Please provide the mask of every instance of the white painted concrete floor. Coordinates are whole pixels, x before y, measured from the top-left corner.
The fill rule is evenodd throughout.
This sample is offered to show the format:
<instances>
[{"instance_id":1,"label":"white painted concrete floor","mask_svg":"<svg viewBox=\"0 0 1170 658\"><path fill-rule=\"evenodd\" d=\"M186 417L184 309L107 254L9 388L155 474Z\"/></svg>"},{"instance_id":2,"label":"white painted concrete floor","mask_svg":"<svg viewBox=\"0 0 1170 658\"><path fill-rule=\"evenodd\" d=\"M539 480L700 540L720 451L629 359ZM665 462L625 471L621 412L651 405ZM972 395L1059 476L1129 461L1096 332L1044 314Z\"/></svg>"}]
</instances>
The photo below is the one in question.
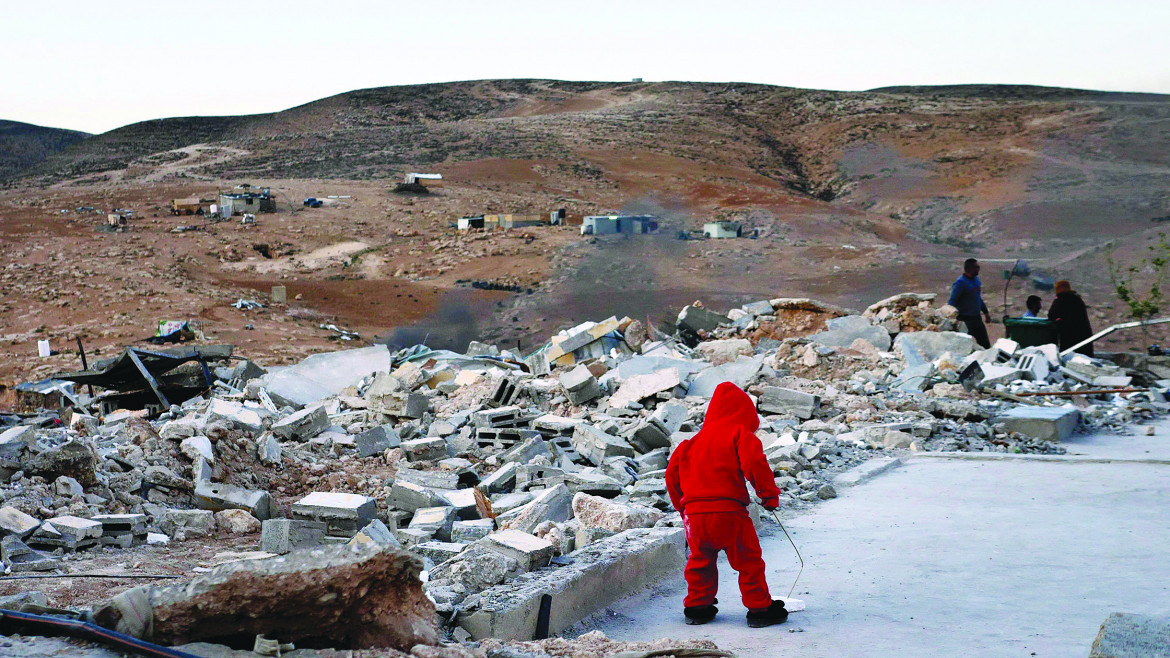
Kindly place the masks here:
<instances>
[{"instance_id":1,"label":"white painted concrete floor","mask_svg":"<svg viewBox=\"0 0 1170 658\"><path fill-rule=\"evenodd\" d=\"M1170 421L1162 421L1154 437L1101 434L1075 437L1065 445L1077 455L1068 459L1012 459L994 460L917 458L816 507L812 513L785 522L807 562L794 596L805 601L808 609L791 614L786 624L765 629L747 629L734 573L721 557L719 616L706 626L686 626L681 615L685 584L680 576L625 600L582 623L578 630L601 630L613 639L707 638L740 656L1086 656L1102 621L1113 611L1170 616ZM773 597L786 595L798 568L796 557L784 536L779 532L762 539Z\"/></svg>"}]
</instances>

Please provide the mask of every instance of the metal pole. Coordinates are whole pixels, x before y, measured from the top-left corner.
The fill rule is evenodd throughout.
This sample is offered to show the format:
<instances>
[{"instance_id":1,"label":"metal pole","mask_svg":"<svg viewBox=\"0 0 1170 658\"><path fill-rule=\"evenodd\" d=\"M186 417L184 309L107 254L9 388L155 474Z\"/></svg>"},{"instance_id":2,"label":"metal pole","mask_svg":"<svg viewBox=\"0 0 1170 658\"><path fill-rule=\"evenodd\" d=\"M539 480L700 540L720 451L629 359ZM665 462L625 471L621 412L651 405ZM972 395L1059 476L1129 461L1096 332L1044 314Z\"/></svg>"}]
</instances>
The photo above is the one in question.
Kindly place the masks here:
<instances>
[{"instance_id":1,"label":"metal pole","mask_svg":"<svg viewBox=\"0 0 1170 658\"><path fill-rule=\"evenodd\" d=\"M800 569L788 594L787 598L791 598L798 580L803 571L804 566L804 562L799 550L796 546L790 535L781 522L775 510L770 510L775 520L782 530L790 542L794 549L800 562Z\"/></svg>"}]
</instances>

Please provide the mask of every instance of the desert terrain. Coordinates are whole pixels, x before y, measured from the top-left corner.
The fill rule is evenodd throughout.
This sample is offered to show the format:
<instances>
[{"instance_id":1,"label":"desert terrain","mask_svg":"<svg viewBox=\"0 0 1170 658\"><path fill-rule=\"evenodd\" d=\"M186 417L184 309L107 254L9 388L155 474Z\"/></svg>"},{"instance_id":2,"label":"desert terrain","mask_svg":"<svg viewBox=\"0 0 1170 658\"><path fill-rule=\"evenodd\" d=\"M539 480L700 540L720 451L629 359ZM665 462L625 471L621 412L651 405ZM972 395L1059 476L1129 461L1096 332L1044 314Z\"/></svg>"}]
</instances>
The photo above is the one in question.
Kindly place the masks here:
<instances>
[{"instance_id":1,"label":"desert terrain","mask_svg":"<svg viewBox=\"0 0 1170 658\"><path fill-rule=\"evenodd\" d=\"M238 353L270 364L289 363L338 343L341 329L360 334L354 345L377 341L462 348L471 338L531 351L555 331L588 319L627 315L661 323L694 299L721 308L763 298L808 296L855 309L905 291L946 293L966 256L983 259L985 295L995 317L1003 315L1003 270L1025 258L1035 272L1070 280L1087 299L1096 328L1127 319L1109 284L1107 258L1136 263L1170 214L1170 158L1163 147L1170 132L1170 99L1161 96L1002 86L894 88L849 94L743 84L675 83L577 83L520 79L358 90L266 116L168 118L129 126L23 159L0 188L0 239L6 257L0 281L0 383L10 385L81 367L76 338L91 357L109 356L152 335L160 320L190 320L213 342L234 343ZM195 196L205 199L244 183L273 190L278 212L259 214L254 225L169 214L170 199ZM506 212L543 214L564 207L572 224L463 234L451 226L459 216ZM659 234L583 237L575 224L583 215L646 212L663 218ZM758 239L680 240L677 235L713 220L737 220ZM392 187L409 171L442 173L445 187L427 196L393 194ZM231 307L240 298L268 304L272 285L286 285L289 302L249 311ZM1029 281L1016 279L1007 289L1008 314L1021 314ZM105 214L119 208L133 210L126 232L104 232ZM472 288L472 280L517 287L520 293ZM1117 334L1105 347L1136 346L1137 334ZM58 355L40 359L35 344L47 338ZM301 206L309 196L327 199L321 209Z\"/></svg>"}]
</instances>

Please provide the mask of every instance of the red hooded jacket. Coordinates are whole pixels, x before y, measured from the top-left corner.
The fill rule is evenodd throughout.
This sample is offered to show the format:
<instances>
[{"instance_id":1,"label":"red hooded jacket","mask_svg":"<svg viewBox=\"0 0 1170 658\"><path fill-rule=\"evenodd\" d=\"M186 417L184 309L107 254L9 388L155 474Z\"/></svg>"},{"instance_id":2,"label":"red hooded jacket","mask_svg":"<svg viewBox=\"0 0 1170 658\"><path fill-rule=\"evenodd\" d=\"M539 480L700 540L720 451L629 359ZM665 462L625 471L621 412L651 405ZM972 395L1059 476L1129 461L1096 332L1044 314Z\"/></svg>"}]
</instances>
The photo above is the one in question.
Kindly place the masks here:
<instances>
[{"instance_id":1,"label":"red hooded jacket","mask_svg":"<svg viewBox=\"0 0 1170 658\"><path fill-rule=\"evenodd\" d=\"M751 398L733 383L722 383L716 389L707 410L703 425L696 435L680 444L670 458L665 477L669 495L675 508L683 513L741 511L751 502L744 479L750 481L766 506L775 505L781 492L775 484L772 468L763 453L762 444L754 433L759 428L759 418Z\"/></svg>"}]
</instances>

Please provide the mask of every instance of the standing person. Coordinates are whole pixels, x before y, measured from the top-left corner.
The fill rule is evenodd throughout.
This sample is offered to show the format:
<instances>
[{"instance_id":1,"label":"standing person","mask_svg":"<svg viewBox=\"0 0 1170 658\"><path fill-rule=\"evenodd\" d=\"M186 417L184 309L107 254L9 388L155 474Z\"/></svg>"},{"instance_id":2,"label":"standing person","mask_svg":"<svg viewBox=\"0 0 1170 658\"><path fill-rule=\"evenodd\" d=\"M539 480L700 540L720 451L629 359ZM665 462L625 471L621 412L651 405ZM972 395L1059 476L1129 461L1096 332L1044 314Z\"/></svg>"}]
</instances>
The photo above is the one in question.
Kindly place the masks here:
<instances>
[{"instance_id":1,"label":"standing person","mask_svg":"<svg viewBox=\"0 0 1170 658\"><path fill-rule=\"evenodd\" d=\"M1042 307L1042 301L1040 297L1036 295L1030 295L1026 300L1026 311L1022 317L1026 319L1039 319L1039 314Z\"/></svg>"},{"instance_id":2,"label":"standing person","mask_svg":"<svg viewBox=\"0 0 1170 658\"><path fill-rule=\"evenodd\" d=\"M765 579L765 566L759 541L746 507L750 501L744 478L750 481L766 509L777 509L780 491L774 482L773 472L754 433L760 425L753 400L734 384L725 382L718 385L708 406L702 427L695 436L679 445L669 460L665 480L672 504L682 515L689 552L684 574L688 587L683 609L687 625L705 624L715 617L718 582L717 559L719 551L726 551L730 566L739 572L739 586L749 626L754 628L783 623L789 615L782 600L773 601Z\"/></svg>"},{"instance_id":3,"label":"standing person","mask_svg":"<svg viewBox=\"0 0 1170 658\"><path fill-rule=\"evenodd\" d=\"M1082 298L1073 290L1069 281L1060 279L1055 285L1056 298L1049 309L1048 319L1056 321L1059 340L1059 349L1063 351L1092 336L1092 331L1086 305ZM1092 357L1094 353L1093 344L1089 343L1075 350L1079 353Z\"/></svg>"},{"instance_id":4,"label":"standing person","mask_svg":"<svg viewBox=\"0 0 1170 658\"><path fill-rule=\"evenodd\" d=\"M947 303L958 310L958 319L964 323L967 333L973 337L979 345L986 349L990 347L990 341L984 321L991 323L989 311L981 296L981 282L978 277L980 266L976 258L969 258L964 263L964 272L952 285L951 293Z\"/></svg>"}]
</instances>

